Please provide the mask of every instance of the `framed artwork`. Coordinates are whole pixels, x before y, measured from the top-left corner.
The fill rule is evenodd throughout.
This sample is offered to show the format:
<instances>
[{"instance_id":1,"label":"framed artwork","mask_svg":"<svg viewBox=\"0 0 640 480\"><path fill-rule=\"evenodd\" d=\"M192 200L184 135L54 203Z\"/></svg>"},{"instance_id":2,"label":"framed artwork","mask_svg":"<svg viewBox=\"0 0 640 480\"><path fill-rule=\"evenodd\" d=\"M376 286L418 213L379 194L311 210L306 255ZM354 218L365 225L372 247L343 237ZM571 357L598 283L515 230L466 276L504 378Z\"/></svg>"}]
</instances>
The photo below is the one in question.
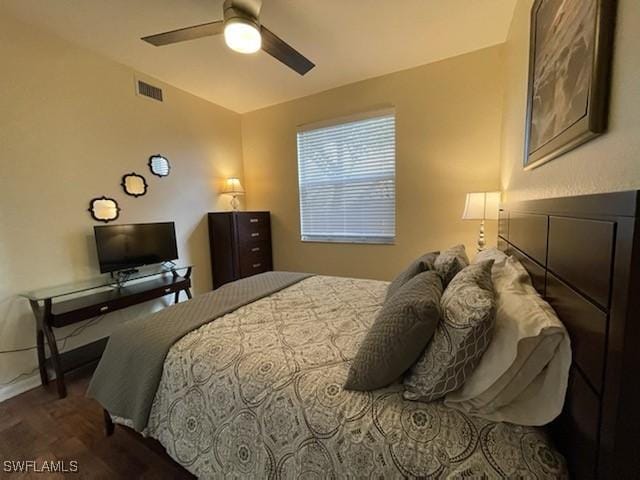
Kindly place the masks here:
<instances>
[{"instance_id":1,"label":"framed artwork","mask_svg":"<svg viewBox=\"0 0 640 480\"><path fill-rule=\"evenodd\" d=\"M528 99L524 167L529 170L557 157L605 132L607 126L611 65L616 4L616 0L536 0L532 9Z\"/></svg>"}]
</instances>

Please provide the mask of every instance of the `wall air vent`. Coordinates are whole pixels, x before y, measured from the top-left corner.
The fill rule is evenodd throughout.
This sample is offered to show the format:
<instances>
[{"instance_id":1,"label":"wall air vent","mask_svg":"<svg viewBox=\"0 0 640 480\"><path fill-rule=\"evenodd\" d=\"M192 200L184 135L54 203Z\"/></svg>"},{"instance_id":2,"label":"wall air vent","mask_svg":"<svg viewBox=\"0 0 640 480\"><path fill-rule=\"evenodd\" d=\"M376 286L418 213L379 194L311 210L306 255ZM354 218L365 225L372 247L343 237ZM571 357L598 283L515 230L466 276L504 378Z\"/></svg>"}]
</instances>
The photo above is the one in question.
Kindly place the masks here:
<instances>
[{"instance_id":1,"label":"wall air vent","mask_svg":"<svg viewBox=\"0 0 640 480\"><path fill-rule=\"evenodd\" d=\"M163 102L163 91L159 88L140 80L137 80L137 93L140 95L145 96L158 101Z\"/></svg>"}]
</instances>

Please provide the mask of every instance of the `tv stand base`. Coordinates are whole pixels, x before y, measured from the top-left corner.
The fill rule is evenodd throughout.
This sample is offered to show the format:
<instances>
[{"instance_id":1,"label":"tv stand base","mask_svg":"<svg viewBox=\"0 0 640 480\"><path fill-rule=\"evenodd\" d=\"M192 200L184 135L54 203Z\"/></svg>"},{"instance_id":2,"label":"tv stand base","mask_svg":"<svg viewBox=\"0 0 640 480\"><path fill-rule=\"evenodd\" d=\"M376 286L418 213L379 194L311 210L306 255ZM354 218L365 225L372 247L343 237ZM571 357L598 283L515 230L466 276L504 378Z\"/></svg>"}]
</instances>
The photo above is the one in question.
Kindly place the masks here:
<instances>
[{"instance_id":1,"label":"tv stand base","mask_svg":"<svg viewBox=\"0 0 640 480\"><path fill-rule=\"evenodd\" d=\"M46 385L49 381L47 367L51 366L55 372L58 396L63 399L66 395L65 373L90 364L95 363L99 360L107 343L107 337L65 352L59 352L54 329L62 327L120 310L171 294L174 294L174 303L178 303L182 292L191 300L191 266L183 276L174 271L170 275L105 291L101 291L75 298L54 303L52 298L45 298L42 302L30 299L30 304L36 320L36 339L39 369L42 385ZM50 355L46 356L45 341L49 349Z\"/></svg>"}]
</instances>

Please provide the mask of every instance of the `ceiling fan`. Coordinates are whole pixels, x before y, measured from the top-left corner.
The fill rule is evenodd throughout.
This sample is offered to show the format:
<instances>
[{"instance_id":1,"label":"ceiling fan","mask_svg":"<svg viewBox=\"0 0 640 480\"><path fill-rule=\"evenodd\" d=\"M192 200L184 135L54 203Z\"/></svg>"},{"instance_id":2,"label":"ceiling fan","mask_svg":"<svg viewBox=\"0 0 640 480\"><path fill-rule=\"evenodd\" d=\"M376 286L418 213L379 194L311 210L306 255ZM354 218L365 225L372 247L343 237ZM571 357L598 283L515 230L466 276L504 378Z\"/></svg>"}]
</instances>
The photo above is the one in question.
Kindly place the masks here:
<instances>
[{"instance_id":1,"label":"ceiling fan","mask_svg":"<svg viewBox=\"0 0 640 480\"><path fill-rule=\"evenodd\" d=\"M246 54L254 53L261 49L289 67L301 75L304 75L316 65L278 37L264 26L260 24L259 16L263 0L225 0L223 6L223 20L198 25L143 37L141 39L155 46L159 46L216 35L223 33L227 46L235 51Z\"/></svg>"}]
</instances>

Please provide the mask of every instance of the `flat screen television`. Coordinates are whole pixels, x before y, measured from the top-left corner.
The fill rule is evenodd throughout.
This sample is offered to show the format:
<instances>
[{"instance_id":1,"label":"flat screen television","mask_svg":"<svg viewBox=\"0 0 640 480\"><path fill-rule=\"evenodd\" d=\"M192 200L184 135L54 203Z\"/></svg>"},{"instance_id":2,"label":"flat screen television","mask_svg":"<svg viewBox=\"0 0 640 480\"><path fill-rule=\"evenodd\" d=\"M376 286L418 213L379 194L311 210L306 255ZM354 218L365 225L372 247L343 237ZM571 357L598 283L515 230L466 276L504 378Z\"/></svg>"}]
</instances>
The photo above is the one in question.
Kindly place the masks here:
<instances>
[{"instance_id":1,"label":"flat screen television","mask_svg":"<svg viewBox=\"0 0 640 480\"><path fill-rule=\"evenodd\" d=\"M100 268L102 273L134 269L141 266L150 265L178 259L177 245L174 222L160 223L133 224L121 225L95 226L94 231Z\"/></svg>"}]
</instances>

